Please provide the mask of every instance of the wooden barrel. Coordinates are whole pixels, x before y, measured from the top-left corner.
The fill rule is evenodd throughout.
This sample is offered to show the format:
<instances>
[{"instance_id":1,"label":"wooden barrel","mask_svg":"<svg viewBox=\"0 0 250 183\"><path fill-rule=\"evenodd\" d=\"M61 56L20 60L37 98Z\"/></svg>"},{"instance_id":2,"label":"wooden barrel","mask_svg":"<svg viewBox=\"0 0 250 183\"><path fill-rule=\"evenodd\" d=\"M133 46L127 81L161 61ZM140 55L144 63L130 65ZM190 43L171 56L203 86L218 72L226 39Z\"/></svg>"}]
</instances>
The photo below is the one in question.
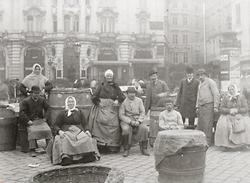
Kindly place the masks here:
<instances>
[{"instance_id":1,"label":"wooden barrel","mask_svg":"<svg viewBox=\"0 0 250 183\"><path fill-rule=\"evenodd\" d=\"M153 146L153 145L157 136L159 129L159 116L162 111L166 109L163 107L155 107L150 110L150 116L149 133L149 143L152 148Z\"/></svg>"},{"instance_id":2,"label":"wooden barrel","mask_svg":"<svg viewBox=\"0 0 250 183\"><path fill-rule=\"evenodd\" d=\"M51 108L50 113L50 122L53 124L55 121L60 111L64 110L65 106L65 99L69 96L74 96L76 99L77 107L81 110L82 110L86 118L89 114L90 109L93 104L92 104L90 91L89 89L85 89L65 88L53 88L51 92L49 98L49 104Z\"/></svg>"},{"instance_id":3,"label":"wooden barrel","mask_svg":"<svg viewBox=\"0 0 250 183\"><path fill-rule=\"evenodd\" d=\"M159 173L158 179L159 183L202 183L205 167L205 163L207 146L205 134L203 132L196 130L168 130L159 132L155 144L155 151L156 169Z\"/></svg>"},{"instance_id":4,"label":"wooden barrel","mask_svg":"<svg viewBox=\"0 0 250 183\"><path fill-rule=\"evenodd\" d=\"M16 117L14 112L8 109L5 108L7 107L0 107L0 151L7 151L16 149L16 145L17 129L17 117Z\"/></svg>"}]
</instances>

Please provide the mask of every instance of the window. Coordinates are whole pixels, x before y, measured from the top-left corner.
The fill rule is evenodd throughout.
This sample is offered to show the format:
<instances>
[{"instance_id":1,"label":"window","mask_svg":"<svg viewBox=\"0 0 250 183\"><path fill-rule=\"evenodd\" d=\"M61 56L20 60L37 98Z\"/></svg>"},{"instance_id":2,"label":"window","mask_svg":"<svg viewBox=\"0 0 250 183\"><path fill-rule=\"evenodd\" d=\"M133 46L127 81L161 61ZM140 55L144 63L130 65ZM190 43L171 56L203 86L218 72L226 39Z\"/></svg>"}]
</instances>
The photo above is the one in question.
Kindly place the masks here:
<instances>
[{"instance_id":1,"label":"window","mask_svg":"<svg viewBox=\"0 0 250 183\"><path fill-rule=\"evenodd\" d=\"M188 53L185 52L183 56L183 59L184 63L188 63Z\"/></svg>"},{"instance_id":2,"label":"window","mask_svg":"<svg viewBox=\"0 0 250 183\"><path fill-rule=\"evenodd\" d=\"M85 78L86 77L86 73L87 73L85 69L83 70L81 70L81 78Z\"/></svg>"},{"instance_id":3,"label":"window","mask_svg":"<svg viewBox=\"0 0 250 183\"><path fill-rule=\"evenodd\" d=\"M173 43L176 44L178 43L178 36L179 35L175 34L173 36Z\"/></svg>"},{"instance_id":4,"label":"window","mask_svg":"<svg viewBox=\"0 0 250 183\"><path fill-rule=\"evenodd\" d=\"M174 64L178 64L178 53L173 53L173 62Z\"/></svg>"},{"instance_id":5,"label":"window","mask_svg":"<svg viewBox=\"0 0 250 183\"><path fill-rule=\"evenodd\" d=\"M101 19L101 32L114 32L115 30L115 21L114 17L104 17L102 18Z\"/></svg>"},{"instance_id":6,"label":"window","mask_svg":"<svg viewBox=\"0 0 250 183\"><path fill-rule=\"evenodd\" d=\"M159 45L158 47L157 45L157 56L164 56L164 46L163 45Z\"/></svg>"},{"instance_id":7,"label":"window","mask_svg":"<svg viewBox=\"0 0 250 183\"><path fill-rule=\"evenodd\" d=\"M185 2L183 2L182 7L184 9L188 9L188 4Z\"/></svg>"},{"instance_id":8,"label":"window","mask_svg":"<svg viewBox=\"0 0 250 183\"><path fill-rule=\"evenodd\" d=\"M56 54L56 50L55 46L52 46L51 50L53 58Z\"/></svg>"},{"instance_id":9,"label":"window","mask_svg":"<svg viewBox=\"0 0 250 183\"><path fill-rule=\"evenodd\" d=\"M147 31L147 20L145 19L141 19L139 22L139 33L146 33Z\"/></svg>"},{"instance_id":10,"label":"window","mask_svg":"<svg viewBox=\"0 0 250 183\"><path fill-rule=\"evenodd\" d=\"M91 47L88 47L87 50L87 56L90 57L91 55Z\"/></svg>"},{"instance_id":11,"label":"window","mask_svg":"<svg viewBox=\"0 0 250 183\"><path fill-rule=\"evenodd\" d=\"M236 20L236 24L239 25L241 24L241 13L240 4L236 4L235 9Z\"/></svg>"},{"instance_id":12,"label":"window","mask_svg":"<svg viewBox=\"0 0 250 183\"><path fill-rule=\"evenodd\" d=\"M142 10L146 10L147 8L147 0L140 0L139 2L139 6Z\"/></svg>"},{"instance_id":13,"label":"window","mask_svg":"<svg viewBox=\"0 0 250 183\"><path fill-rule=\"evenodd\" d=\"M187 25L188 24L188 20L186 15L184 15L183 18L183 25Z\"/></svg>"},{"instance_id":14,"label":"window","mask_svg":"<svg viewBox=\"0 0 250 183\"><path fill-rule=\"evenodd\" d=\"M34 24L33 26L34 22L33 16L29 15L27 18L27 30L30 32L35 30L33 28Z\"/></svg>"},{"instance_id":15,"label":"window","mask_svg":"<svg viewBox=\"0 0 250 183\"><path fill-rule=\"evenodd\" d=\"M64 18L64 30L65 32L69 32L70 30L70 16L69 15L65 15Z\"/></svg>"},{"instance_id":16,"label":"window","mask_svg":"<svg viewBox=\"0 0 250 183\"><path fill-rule=\"evenodd\" d=\"M74 16L74 20L73 31L78 32L79 30L79 16L75 15L77 16Z\"/></svg>"},{"instance_id":17,"label":"window","mask_svg":"<svg viewBox=\"0 0 250 183\"><path fill-rule=\"evenodd\" d=\"M195 27L199 27L199 18L197 16L195 19Z\"/></svg>"},{"instance_id":18,"label":"window","mask_svg":"<svg viewBox=\"0 0 250 183\"><path fill-rule=\"evenodd\" d=\"M173 16L173 25L177 25L178 23L178 17L177 16Z\"/></svg>"},{"instance_id":19,"label":"window","mask_svg":"<svg viewBox=\"0 0 250 183\"><path fill-rule=\"evenodd\" d=\"M62 78L62 70L57 70L56 73L56 78Z\"/></svg>"},{"instance_id":20,"label":"window","mask_svg":"<svg viewBox=\"0 0 250 183\"><path fill-rule=\"evenodd\" d=\"M88 33L90 32L90 17L88 16L86 17L85 18L85 32Z\"/></svg>"},{"instance_id":21,"label":"window","mask_svg":"<svg viewBox=\"0 0 250 183\"><path fill-rule=\"evenodd\" d=\"M39 15L35 17L36 26L36 30L34 31L42 31L42 17Z\"/></svg>"},{"instance_id":22,"label":"window","mask_svg":"<svg viewBox=\"0 0 250 183\"><path fill-rule=\"evenodd\" d=\"M188 36L189 35L185 34L183 36L183 44L187 44L188 42Z\"/></svg>"},{"instance_id":23,"label":"window","mask_svg":"<svg viewBox=\"0 0 250 183\"><path fill-rule=\"evenodd\" d=\"M199 33L197 31L195 34L195 41L198 42L199 42L200 38L199 37Z\"/></svg>"},{"instance_id":24,"label":"window","mask_svg":"<svg viewBox=\"0 0 250 183\"><path fill-rule=\"evenodd\" d=\"M53 17L53 32L57 32L57 16L55 14Z\"/></svg>"},{"instance_id":25,"label":"window","mask_svg":"<svg viewBox=\"0 0 250 183\"><path fill-rule=\"evenodd\" d=\"M57 7L57 0L53 0L53 6L56 7Z\"/></svg>"},{"instance_id":26,"label":"window","mask_svg":"<svg viewBox=\"0 0 250 183\"><path fill-rule=\"evenodd\" d=\"M178 7L176 2L174 2L172 6L173 8L177 8Z\"/></svg>"}]
</instances>

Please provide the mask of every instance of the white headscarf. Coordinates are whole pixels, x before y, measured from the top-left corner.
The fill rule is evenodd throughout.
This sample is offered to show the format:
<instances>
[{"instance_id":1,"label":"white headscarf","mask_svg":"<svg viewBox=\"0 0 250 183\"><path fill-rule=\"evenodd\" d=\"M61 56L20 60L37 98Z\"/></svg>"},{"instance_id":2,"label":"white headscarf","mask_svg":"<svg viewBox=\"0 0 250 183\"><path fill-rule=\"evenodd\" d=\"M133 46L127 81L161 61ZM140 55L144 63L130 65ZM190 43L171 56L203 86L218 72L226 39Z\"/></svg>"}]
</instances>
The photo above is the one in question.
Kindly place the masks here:
<instances>
[{"instance_id":1,"label":"white headscarf","mask_svg":"<svg viewBox=\"0 0 250 183\"><path fill-rule=\"evenodd\" d=\"M65 100L65 109L67 113L67 116L69 116L73 113L72 112L76 110L77 112L78 110L76 107L76 101L75 97L71 96L68 96ZM74 105L72 109L69 109L68 104L67 106L68 102L68 101L70 98L73 99L74 103Z\"/></svg>"},{"instance_id":2,"label":"white headscarf","mask_svg":"<svg viewBox=\"0 0 250 183\"><path fill-rule=\"evenodd\" d=\"M44 76L42 74L42 67L38 64L37 63L33 65L32 73L28 75L23 79L22 83L30 90L31 90L31 87L36 85L37 87L38 85L41 91L45 86L45 83L49 80ZM39 67L40 69L40 74L38 75L34 73L36 67Z\"/></svg>"},{"instance_id":3,"label":"white headscarf","mask_svg":"<svg viewBox=\"0 0 250 183\"><path fill-rule=\"evenodd\" d=\"M109 70L106 70L104 76L107 77L107 75L112 75L113 77L113 71L111 69L107 69Z\"/></svg>"},{"instance_id":4,"label":"white headscarf","mask_svg":"<svg viewBox=\"0 0 250 183\"><path fill-rule=\"evenodd\" d=\"M233 95L228 92L228 94L230 98L230 100L233 98L238 96L239 95L240 95L238 88L236 84L230 84L228 87L228 91L230 87L234 87L235 91L235 94Z\"/></svg>"}]
</instances>

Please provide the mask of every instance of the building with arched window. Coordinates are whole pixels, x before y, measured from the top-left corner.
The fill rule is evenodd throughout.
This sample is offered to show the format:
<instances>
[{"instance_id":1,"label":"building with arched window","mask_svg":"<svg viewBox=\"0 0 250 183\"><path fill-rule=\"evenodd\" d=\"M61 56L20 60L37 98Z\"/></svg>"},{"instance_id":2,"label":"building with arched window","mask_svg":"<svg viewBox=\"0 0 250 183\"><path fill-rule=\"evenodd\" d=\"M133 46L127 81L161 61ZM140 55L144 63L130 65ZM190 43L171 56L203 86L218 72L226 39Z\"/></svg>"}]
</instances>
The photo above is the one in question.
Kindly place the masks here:
<instances>
[{"instance_id":1,"label":"building with arched window","mask_svg":"<svg viewBox=\"0 0 250 183\"><path fill-rule=\"evenodd\" d=\"M31 70L32 64L39 63L42 65L44 74L52 79L61 78L66 78L72 81L79 78L102 79L105 70L109 68L113 70L116 76L117 81L125 83L130 79L135 78L147 78L149 70L153 67L165 68L165 61L169 59L166 55L169 41L166 32L165 20L166 16L166 5L167 1L163 0L151 1L153 0L81 0L29 0L5 1L0 2L0 75L6 78L17 78L21 79L27 75ZM183 15L183 20L185 25L189 23L188 15ZM183 41L188 44L189 37L185 34ZM183 59L188 60L190 54L184 54Z\"/></svg>"}]
</instances>

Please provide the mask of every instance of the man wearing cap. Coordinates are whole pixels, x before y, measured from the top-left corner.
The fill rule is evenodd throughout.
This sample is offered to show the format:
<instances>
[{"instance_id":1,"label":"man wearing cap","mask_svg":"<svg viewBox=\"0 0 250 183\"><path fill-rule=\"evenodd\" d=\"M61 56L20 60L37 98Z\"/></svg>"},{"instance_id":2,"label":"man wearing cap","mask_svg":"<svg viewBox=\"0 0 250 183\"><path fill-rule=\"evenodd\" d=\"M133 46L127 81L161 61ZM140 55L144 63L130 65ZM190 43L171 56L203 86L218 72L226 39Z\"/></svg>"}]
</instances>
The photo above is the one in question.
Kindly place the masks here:
<instances>
[{"instance_id":1,"label":"man wearing cap","mask_svg":"<svg viewBox=\"0 0 250 183\"><path fill-rule=\"evenodd\" d=\"M219 91L215 82L211 79L207 77L207 72L203 69L199 69L198 72L200 83L198 91L197 104L196 104L198 116L198 124L197 129L202 131L206 134L207 140L208 145L211 145L212 141L212 130L214 119L214 113L217 113L220 101L220 96Z\"/></svg>"},{"instance_id":2,"label":"man wearing cap","mask_svg":"<svg viewBox=\"0 0 250 183\"><path fill-rule=\"evenodd\" d=\"M185 123L185 119L188 119L189 124L188 128L192 129L196 128L194 127L194 123L196 115L196 108L197 94L199 85L199 81L198 80L194 78L194 71L192 67L187 67L186 70L186 78L182 79L180 83L179 91L177 96L176 105L182 116L183 120L184 124Z\"/></svg>"},{"instance_id":3,"label":"man wearing cap","mask_svg":"<svg viewBox=\"0 0 250 183\"><path fill-rule=\"evenodd\" d=\"M158 77L158 73L156 68L155 68L149 72L150 81L147 86L146 102L145 106L146 112L147 113L149 109L150 109L153 107L157 107L157 105L161 99L167 96L169 92L169 89L165 81L159 80Z\"/></svg>"},{"instance_id":4,"label":"man wearing cap","mask_svg":"<svg viewBox=\"0 0 250 183\"><path fill-rule=\"evenodd\" d=\"M141 153L146 156L150 156L147 150L148 138L148 127L143 123L145 115L145 109L142 101L140 98L136 97L136 89L133 87L128 87L127 92L127 96L123 103L121 105L119 111L119 116L121 121L120 126L121 124L122 134L122 140L123 142L124 152L123 156L126 157L129 155L129 150L132 143L132 138L134 142L139 142Z\"/></svg>"},{"instance_id":5,"label":"man wearing cap","mask_svg":"<svg viewBox=\"0 0 250 183\"><path fill-rule=\"evenodd\" d=\"M146 113L147 115L149 109L150 111L150 116L155 112L159 112L159 107L163 107L166 105L158 105L163 103L160 101L165 99L164 98L168 95L169 91L169 89L165 81L159 80L158 77L158 73L156 68L154 68L149 72L150 82L147 84L146 89L146 99L145 106ZM158 132L158 120L156 121L152 119L150 120L149 135L149 143L152 148Z\"/></svg>"},{"instance_id":6,"label":"man wearing cap","mask_svg":"<svg viewBox=\"0 0 250 183\"><path fill-rule=\"evenodd\" d=\"M20 104L20 128L24 128L27 129L28 134L29 148L31 152L31 156L36 156L35 151L37 147L37 145L36 140L45 139L46 139L47 144L52 137L52 135L51 130L44 118L45 117L44 113L48 112L49 107L48 103L45 101L47 100L40 96L40 90L39 86L32 86L31 91L31 96L28 97L23 100ZM23 148L22 151L26 151Z\"/></svg>"}]
</instances>

